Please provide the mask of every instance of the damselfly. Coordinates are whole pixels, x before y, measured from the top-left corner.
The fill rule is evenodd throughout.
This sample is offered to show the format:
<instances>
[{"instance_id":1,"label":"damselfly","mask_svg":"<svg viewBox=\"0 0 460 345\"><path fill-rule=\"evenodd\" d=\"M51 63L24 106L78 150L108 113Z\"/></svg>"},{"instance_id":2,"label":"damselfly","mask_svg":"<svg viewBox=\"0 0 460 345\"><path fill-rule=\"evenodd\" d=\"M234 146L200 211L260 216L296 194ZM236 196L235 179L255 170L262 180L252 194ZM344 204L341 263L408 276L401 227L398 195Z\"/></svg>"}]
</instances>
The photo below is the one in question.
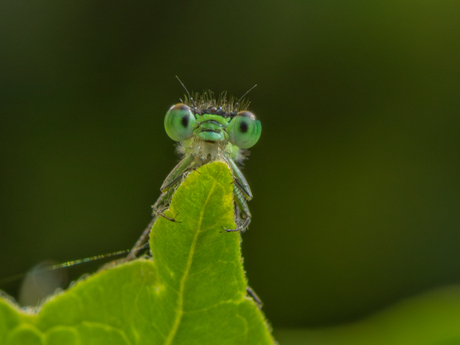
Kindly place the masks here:
<instances>
[{"instance_id":1,"label":"damselfly","mask_svg":"<svg viewBox=\"0 0 460 345\"><path fill-rule=\"evenodd\" d=\"M163 212L167 209L175 191L180 184L191 171L211 162L216 161L222 161L227 164L233 175L233 189L235 209L235 218L236 228L232 229L223 228L223 232L246 231L250 223L251 217L247 202L252 199L252 193L250 187L238 166L248 155L247 149L256 144L261 134L261 122L248 110L249 102L244 98L255 86L238 99L232 98L227 99L227 93L222 93L216 99L211 91L192 97L181 81L177 78L187 93L184 100L180 99L181 103L175 104L167 111L164 121L165 129L169 137L177 143L177 152L182 155L182 159L166 178L160 189L162 193L153 206L153 218L125 259L115 261L128 261L136 258L137 254L148 246L147 241L151 229L159 215L173 221L177 220L164 216ZM48 266L34 273L44 272L75 265L81 263L122 254L127 251L119 252ZM0 281L4 283L25 275L21 274ZM261 302L252 290L248 286L248 291L260 304Z\"/></svg>"},{"instance_id":2,"label":"damselfly","mask_svg":"<svg viewBox=\"0 0 460 345\"><path fill-rule=\"evenodd\" d=\"M225 91L216 99L211 91L192 97L181 81L177 78L187 93L184 100L180 99L181 103L175 104L167 111L164 121L165 129L169 137L178 143L177 152L183 156L181 160L166 178L160 189L162 193L153 206L153 216L152 220L134 246L126 259L130 260L135 258L138 251L146 243L150 231L158 216L165 217L162 212L167 209L177 187L187 175L191 171L211 162L219 160L225 162L232 172L234 181L233 189L235 208L235 219L237 227L233 229L222 228L228 232L239 231L244 232L248 227L251 220L251 214L248 207L247 202L252 199L252 193L248 183L237 165L247 158L248 153L247 149L256 144L260 137L262 128L261 123L251 111L247 110L249 102L245 101L245 97L255 86L249 90L238 100L232 98L228 99Z\"/></svg>"}]
</instances>

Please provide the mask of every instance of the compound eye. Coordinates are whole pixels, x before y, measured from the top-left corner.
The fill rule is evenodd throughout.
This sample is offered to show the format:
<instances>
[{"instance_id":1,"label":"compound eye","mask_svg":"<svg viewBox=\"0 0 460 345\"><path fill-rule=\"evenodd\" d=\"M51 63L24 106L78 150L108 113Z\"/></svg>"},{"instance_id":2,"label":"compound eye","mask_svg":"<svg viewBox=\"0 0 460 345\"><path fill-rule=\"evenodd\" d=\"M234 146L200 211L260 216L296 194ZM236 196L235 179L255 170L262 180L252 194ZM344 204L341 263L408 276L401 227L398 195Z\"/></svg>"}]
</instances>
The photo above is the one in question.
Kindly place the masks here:
<instances>
[{"instance_id":1,"label":"compound eye","mask_svg":"<svg viewBox=\"0 0 460 345\"><path fill-rule=\"evenodd\" d=\"M166 132L170 138L176 141L182 141L187 139L193 136L193 130L197 127L196 120L189 107L184 104L180 103L171 107L166 114L164 122Z\"/></svg>"},{"instance_id":2,"label":"compound eye","mask_svg":"<svg viewBox=\"0 0 460 345\"><path fill-rule=\"evenodd\" d=\"M260 120L257 120L254 114L248 111L240 111L231 121L229 127L229 141L233 144L239 147L244 149L249 148L256 144L260 137L262 128Z\"/></svg>"}]
</instances>

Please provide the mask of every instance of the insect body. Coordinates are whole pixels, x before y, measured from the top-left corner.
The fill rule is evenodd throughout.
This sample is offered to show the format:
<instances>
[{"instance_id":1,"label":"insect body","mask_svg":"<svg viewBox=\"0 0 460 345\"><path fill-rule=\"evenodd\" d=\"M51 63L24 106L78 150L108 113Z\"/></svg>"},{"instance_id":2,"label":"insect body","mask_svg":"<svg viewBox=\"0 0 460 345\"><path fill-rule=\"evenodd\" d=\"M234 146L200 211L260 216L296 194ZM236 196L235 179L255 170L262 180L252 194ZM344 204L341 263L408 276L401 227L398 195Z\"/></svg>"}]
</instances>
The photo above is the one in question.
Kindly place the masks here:
<instances>
[{"instance_id":1,"label":"insect body","mask_svg":"<svg viewBox=\"0 0 460 345\"><path fill-rule=\"evenodd\" d=\"M227 101L225 92L216 100L211 92L205 92L202 96L196 95L196 103L187 91L188 97L168 110L164 120L165 130L170 138L178 142L177 151L184 156L178 164L167 177L160 189L162 194L152 207L154 216L151 222L131 251L127 258L129 260L134 258L136 253L144 244L157 216L164 216L162 212L168 207L175 190L189 172L213 161L219 160L225 162L233 173L234 184L233 188L236 210L235 215L237 227L233 229L223 229L228 232L246 230L251 220L251 215L247 203L252 197L250 187L237 165L246 158L247 149L256 144L261 134L261 123L250 111L244 110L250 102L239 103L243 97L237 102L232 99ZM176 220L168 218L172 221Z\"/></svg>"}]
</instances>

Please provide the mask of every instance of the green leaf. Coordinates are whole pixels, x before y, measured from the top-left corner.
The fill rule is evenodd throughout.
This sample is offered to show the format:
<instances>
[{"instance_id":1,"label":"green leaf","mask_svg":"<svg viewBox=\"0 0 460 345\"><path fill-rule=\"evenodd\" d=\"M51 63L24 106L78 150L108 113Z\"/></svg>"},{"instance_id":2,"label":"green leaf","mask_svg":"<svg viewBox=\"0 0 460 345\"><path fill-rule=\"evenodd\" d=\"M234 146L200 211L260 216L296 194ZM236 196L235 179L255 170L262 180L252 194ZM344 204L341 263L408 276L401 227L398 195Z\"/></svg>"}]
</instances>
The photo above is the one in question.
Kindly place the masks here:
<instances>
[{"instance_id":1,"label":"green leaf","mask_svg":"<svg viewBox=\"0 0 460 345\"><path fill-rule=\"evenodd\" d=\"M221 233L222 226L229 228L235 227L233 209L232 176L227 166L220 161L206 165L191 173L176 191L166 216L177 218L177 223L160 217L151 231L150 243L153 259L140 259L106 270L78 283L73 288L48 300L37 315L31 315L21 312L6 300L0 300L0 344L73 344L77 345L108 344L273 344L268 324L254 301L246 293L247 282L242 264L239 232Z\"/></svg>"},{"instance_id":2,"label":"green leaf","mask_svg":"<svg viewBox=\"0 0 460 345\"><path fill-rule=\"evenodd\" d=\"M448 286L424 293L420 295L403 300L384 310L357 322L338 326L315 329L305 329L279 330L275 332L280 343L284 345L302 345L306 344L325 345L451 345L460 345L460 286Z\"/></svg>"}]
</instances>

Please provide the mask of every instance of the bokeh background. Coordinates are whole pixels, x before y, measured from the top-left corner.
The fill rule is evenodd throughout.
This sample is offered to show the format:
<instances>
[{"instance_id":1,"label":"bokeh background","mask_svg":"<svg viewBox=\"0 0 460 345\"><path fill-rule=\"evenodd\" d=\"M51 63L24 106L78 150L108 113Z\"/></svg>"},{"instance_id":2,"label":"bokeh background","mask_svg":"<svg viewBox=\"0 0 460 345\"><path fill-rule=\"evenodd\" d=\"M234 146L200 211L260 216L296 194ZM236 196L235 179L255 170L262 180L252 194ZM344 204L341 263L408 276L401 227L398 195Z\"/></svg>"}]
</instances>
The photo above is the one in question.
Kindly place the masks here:
<instances>
[{"instance_id":1,"label":"bokeh background","mask_svg":"<svg viewBox=\"0 0 460 345\"><path fill-rule=\"evenodd\" d=\"M450 1L195 1L49 1L33 2L8 0L0 2L0 279L25 271L43 260L65 261L130 248L150 219L150 207L159 195L159 186L179 159L163 127L164 113L185 93L174 77L178 75L191 91L211 90L239 96L256 83L258 87L250 93L251 109L263 123L262 136L243 169L255 196L250 206L254 219L242 243L249 283L265 302L264 311L275 329L328 327L360 320L402 300L445 285L460 283L460 2ZM19 283L8 283L0 288L16 295ZM81 264L75 275L96 269Z\"/></svg>"}]
</instances>

